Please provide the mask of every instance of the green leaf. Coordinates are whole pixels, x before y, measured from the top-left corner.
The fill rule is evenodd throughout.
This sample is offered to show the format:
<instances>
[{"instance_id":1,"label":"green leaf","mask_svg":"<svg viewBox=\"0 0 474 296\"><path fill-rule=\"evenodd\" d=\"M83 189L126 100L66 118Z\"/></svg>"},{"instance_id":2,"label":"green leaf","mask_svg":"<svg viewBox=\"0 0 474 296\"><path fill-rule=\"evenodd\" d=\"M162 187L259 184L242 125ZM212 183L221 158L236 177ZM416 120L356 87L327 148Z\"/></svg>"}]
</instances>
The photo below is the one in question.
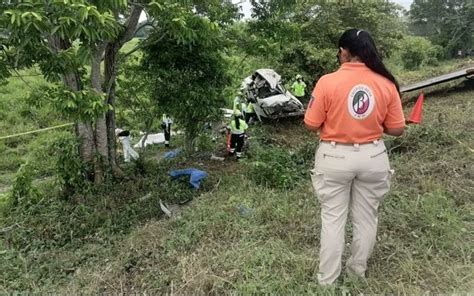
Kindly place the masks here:
<instances>
[{"instance_id":1,"label":"green leaf","mask_svg":"<svg viewBox=\"0 0 474 296\"><path fill-rule=\"evenodd\" d=\"M35 12L31 12L32 15L39 21L43 20L42 19L42 17L36 13Z\"/></svg>"},{"instance_id":2,"label":"green leaf","mask_svg":"<svg viewBox=\"0 0 474 296\"><path fill-rule=\"evenodd\" d=\"M39 26L35 21L33 24L33 25L36 29L39 33L41 30Z\"/></svg>"},{"instance_id":3,"label":"green leaf","mask_svg":"<svg viewBox=\"0 0 474 296\"><path fill-rule=\"evenodd\" d=\"M25 13L21 14L21 18L24 19L29 15L32 13L30 12L23 12Z\"/></svg>"},{"instance_id":4,"label":"green leaf","mask_svg":"<svg viewBox=\"0 0 474 296\"><path fill-rule=\"evenodd\" d=\"M60 28L59 24L58 26L54 26L52 30L51 31L51 35L53 35L59 30L57 29L61 29Z\"/></svg>"}]
</instances>

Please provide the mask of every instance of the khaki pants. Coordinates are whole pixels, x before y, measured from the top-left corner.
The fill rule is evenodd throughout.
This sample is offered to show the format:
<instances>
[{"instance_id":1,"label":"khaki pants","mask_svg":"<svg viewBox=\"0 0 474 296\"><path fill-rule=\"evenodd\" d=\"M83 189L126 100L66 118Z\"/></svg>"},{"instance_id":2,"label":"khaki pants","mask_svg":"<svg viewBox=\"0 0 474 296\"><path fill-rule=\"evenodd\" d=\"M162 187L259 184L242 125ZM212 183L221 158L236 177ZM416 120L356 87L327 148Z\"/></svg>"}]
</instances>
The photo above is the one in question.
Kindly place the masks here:
<instances>
[{"instance_id":1,"label":"khaki pants","mask_svg":"<svg viewBox=\"0 0 474 296\"><path fill-rule=\"evenodd\" d=\"M345 226L349 207L350 209L353 228L352 254L347 263L347 271L364 277L367 266L367 261L373 249L376 239L377 221L377 209L385 194L389 190L392 171L390 168L385 146L383 142L379 141L370 144L354 145L343 145L332 143L321 142L315 156L315 168L311 171L314 190L321 204L321 218L322 222L321 231L320 265L318 276L319 283L323 285L333 283L341 273L341 259L344 247Z\"/></svg>"}]
</instances>

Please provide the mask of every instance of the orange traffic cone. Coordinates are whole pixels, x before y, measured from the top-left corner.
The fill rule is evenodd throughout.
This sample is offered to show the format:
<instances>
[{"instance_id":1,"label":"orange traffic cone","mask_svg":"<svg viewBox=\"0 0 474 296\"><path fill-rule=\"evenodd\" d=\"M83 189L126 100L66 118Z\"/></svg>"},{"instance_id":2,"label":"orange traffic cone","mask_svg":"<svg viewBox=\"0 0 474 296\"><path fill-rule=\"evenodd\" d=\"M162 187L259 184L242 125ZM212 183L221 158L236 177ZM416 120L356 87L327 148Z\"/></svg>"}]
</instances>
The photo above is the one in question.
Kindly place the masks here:
<instances>
[{"instance_id":1,"label":"orange traffic cone","mask_svg":"<svg viewBox=\"0 0 474 296\"><path fill-rule=\"evenodd\" d=\"M423 92L421 92L413 108L409 117L408 122L411 123L420 124L422 121L422 119L424 96Z\"/></svg>"}]
</instances>

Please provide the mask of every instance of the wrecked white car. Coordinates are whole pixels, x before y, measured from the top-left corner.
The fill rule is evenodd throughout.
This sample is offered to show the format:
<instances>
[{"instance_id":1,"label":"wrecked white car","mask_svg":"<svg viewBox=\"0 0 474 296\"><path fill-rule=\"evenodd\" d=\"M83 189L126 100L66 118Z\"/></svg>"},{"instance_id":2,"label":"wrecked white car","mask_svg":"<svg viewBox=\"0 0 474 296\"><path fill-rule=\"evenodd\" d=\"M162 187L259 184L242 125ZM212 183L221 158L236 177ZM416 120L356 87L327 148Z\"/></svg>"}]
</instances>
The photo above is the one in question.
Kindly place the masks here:
<instances>
[{"instance_id":1,"label":"wrecked white car","mask_svg":"<svg viewBox=\"0 0 474 296\"><path fill-rule=\"evenodd\" d=\"M281 82L281 76L272 69L260 69L255 71L253 75L245 78L242 84L242 90L244 95L247 99L247 103L254 103L255 111L259 119L264 118L273 119L296 116L302 116L304 113L304 107L302 103L287 90L284 87Z\"/></svg>"}]
</instances>

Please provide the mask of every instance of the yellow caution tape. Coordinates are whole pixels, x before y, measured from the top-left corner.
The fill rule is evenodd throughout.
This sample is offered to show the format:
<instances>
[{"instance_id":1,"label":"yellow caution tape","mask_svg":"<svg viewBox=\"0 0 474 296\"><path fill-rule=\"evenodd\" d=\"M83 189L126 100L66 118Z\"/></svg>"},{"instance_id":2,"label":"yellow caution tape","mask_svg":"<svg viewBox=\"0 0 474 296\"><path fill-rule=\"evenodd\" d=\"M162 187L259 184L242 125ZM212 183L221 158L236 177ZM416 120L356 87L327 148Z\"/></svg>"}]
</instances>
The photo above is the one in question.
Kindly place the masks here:
<instances>
[{"instance_id":1,"label":"yellow caution tape","mask_svg":"<svg viewBox=\"0 0 474 296\"><path fill-rule=\"evenodd\" d=\"M0 140L2 140L17 137L25 135L32 134L36 133L50 130L64 127L73 125L75 123L68 123L60 125L45 128L36 130L30 131L25 132L11 135L0 137Z\"/></svg>"}]
</instances>

